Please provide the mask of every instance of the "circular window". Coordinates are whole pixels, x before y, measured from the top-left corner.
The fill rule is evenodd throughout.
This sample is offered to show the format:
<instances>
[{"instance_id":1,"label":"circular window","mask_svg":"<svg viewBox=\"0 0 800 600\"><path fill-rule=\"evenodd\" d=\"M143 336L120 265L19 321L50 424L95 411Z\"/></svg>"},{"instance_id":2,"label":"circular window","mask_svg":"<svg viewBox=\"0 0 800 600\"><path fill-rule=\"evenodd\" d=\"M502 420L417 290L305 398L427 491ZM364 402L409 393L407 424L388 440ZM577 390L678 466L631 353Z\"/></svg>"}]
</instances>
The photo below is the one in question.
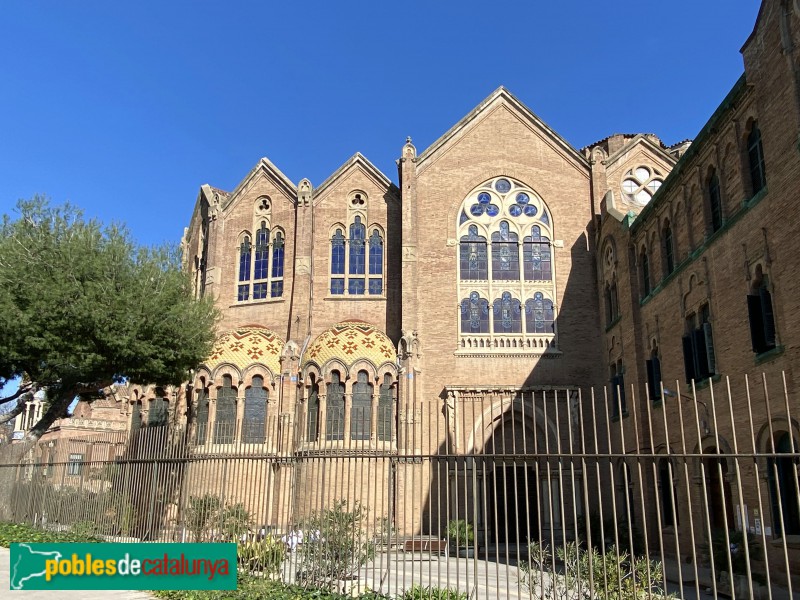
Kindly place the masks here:
<instances>
[{"instance_id":1,"label":"circular window","mask_svg":"<svg viewBox=\"0 0 800 600\"><path fill-rule=\"evenodd\" d=\"M647 204L663 183L663 179L661 174L657 170L642 166L630 170L626 173L621 185L622 191L626 195L627 199L641 205Z\"/></svg>"}]
</instances>

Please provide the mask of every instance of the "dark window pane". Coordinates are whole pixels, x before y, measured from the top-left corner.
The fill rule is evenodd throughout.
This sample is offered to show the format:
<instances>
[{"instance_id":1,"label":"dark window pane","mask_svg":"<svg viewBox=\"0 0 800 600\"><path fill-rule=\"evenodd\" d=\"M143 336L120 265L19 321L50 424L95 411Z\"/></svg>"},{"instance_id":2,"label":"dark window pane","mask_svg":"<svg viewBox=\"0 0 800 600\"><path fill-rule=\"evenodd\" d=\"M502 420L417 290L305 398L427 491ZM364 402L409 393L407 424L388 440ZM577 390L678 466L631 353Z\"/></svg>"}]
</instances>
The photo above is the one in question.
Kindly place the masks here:
<instances>
[{"instance_id":1,"label":"dark window pane","mask_svg":"<svg viewBox=\"0 0 800 600\"><path fill-rule=\"evenodd\" d=\"M382 274L383 250L383 241L378 231L377 230L372 233L369 242L369 274Z\"/></svg>"},{"instance_id":2,"label":"dark window pane","mask_svg":"<svg viewBox=\"0 0 800 600\"><path fill-rule=\"evenodd\" d=\"M369 295L381 295L383 292L382 279L378 278L370 278L369 283Z\"/></svg>"},{"instance_id":3,"label":"dark window pane","mask_svg":"<svg viewBox=\"0 0 800 600\"><path fill-rule=\"evenodd\" d=\"M469 227L469 235L461 237L460 250L460 276L461 280L486 280L488 277L488 267L486 238L478 235L478 231L476 226L473 225Z\"/></svg>"},{"instance_id":4,"label":"dark window pane","mask_svg":"<svg viewBox=\"0 0 800 600\"><path fill-rule=\"evenodd\" d=\"M242 443L264 443L266 435L266 426L268 390L263 387L263 379L258 376L254 376L251 387L246 390L245 395L244 417L242 427Z\"/></svg>"},{"instance_id":5,"label":"dark window pane","mask_svg":"<svg viewBox=\"0 0 800 600\"><path fill-rule=\"evenodd\" d=\"M237 301L245 301L249 299L249 294L250 284L245 284L243 285L238 285Z\"/></svg>"},{"instance_id":6,"label":"dark window pane","mask_svg":"<svg viewBox=\"0 0 800 600\"><path fill-rule=\"evenodd\" d=\"M263 222L262 226L257 233L256 237L255 256L255 265L253 278L256 280L262 279L266 279L268 274L268 267L269 247L268 243L269 237L269 231Z\"/></svg>"},{"instance_id":7,"label":"dark window pane","mask_svg":"<svg viewBox=\"0 0 800 600\"><path fill-rule=\"evenodd\" d=\"M253 299L262 299L267 297L267 282L261 283L253 283Z\"/></svg>"},{"instance_id":8,"label":"dark window pane","mask_svg":"<svg viewBox=\"0 0 800 600\"><path fill-rule=\"evenodd\" d=\"M340 377L338 372L334 371L331 377L331 383L328 384L327 389L326 440L340 440L344 439L344 387L340 382Z\"/></svg>"},{"instance_id":9,"label":"dark window pane","mask_svg":"<svg viewBox=\"0 0 800 600\"><path fill-rule=\"evenodd\" d=\"M281 297L283 292L283 281L276 281L271 283L271 297L275 298L277 297Z\"/></svg>"},{"instance_id":10,"label":"dark window pane","mask_svg":"<svg viewBox=\"0 0 800 600\"><path fill-rule=\"evenodd\" d=\"M554 333L554 310L553 303L550 299L545 299L541 292L536 292L533 298L526 300L525 307L526 329L526 333L550 334Z\"/></svg>"},{"instance_id":11,"label":"dark window pane","mask_svg":"<svg viewBox=\"0 0 800 600\"><path fill-rule=\"evenodd\" d=\"M356 440L367 440L370 438L371 422L371 409L373 386L369 381L367 371L359 371L356 382L353 386L353 392L351 406L351 418L350 423L351 439Z\"/></svg>"},{"instance_id":12,"label":"dark window pane","mask_svg":"<svg viewBox=\"0 0 800 600\"><path fill-rule=\"evenodd\" d=\"M277 233L273 241L272 273L272 278L282 278L284 274L284 241L281 233Z\"/></svg>"},{"instance_id":13,"label":"dark window pane","mask_svg":"<svg viewBox=\"0 0 800 600\"><path fill-rule=\"evenodd\" d=\"M357 215L354 222L350 227L349 274L353 274L360 275L365 273L365 247L366 227L361 223L361 219Z\"/></svg>"},{"instance_id":14,"label":"dark window pane","mask_svg":"<svg viewBox=\"0 0 800 600\"><path fill-rule=\"evenodd\" d=\"M355 279L351 278L348 282L348 293L352 295L363 295L365 292L365 282L363 278Z\"/></svg>"},{"instance_id":15,"label":"dark window pane","mask_svg":"<svg viewBox=\"0 0 800 600\"><path fill-rule=\"evenodd\" d=\"M218 391L216 406L216 415L214 431L214 443L223 444L228 444L233 442L235 433L236 417L236 390L232 388L229 378Z\"/></svg>"}]
</instances>

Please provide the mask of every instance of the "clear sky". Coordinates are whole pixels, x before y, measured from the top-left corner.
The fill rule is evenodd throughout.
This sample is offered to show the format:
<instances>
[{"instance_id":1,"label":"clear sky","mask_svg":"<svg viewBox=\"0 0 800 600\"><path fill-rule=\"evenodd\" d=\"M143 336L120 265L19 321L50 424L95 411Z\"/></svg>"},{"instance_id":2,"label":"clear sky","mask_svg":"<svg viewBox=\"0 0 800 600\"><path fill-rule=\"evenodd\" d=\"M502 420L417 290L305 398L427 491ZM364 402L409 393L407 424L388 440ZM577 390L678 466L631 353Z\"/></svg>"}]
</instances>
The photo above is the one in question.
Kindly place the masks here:
<instances>
[{"instance_id":1,"label":"clear sky","mask_svg":"<svg viewBox=\"0 0 800 600\"><path fill-rule=\"evenodd\" d=\"M760 0L588 1L448 1L366 2L168 1L4 0L0 6L0 213L9 213L17 199L43 192L59 203L69 201L102 219L126 222L140 243L177 242L189 218L201 183L232 190L262 156L268 156L294 183L307 176L316 186L358 150L396 182L395 161L408 134L420 152L500 85L505 86L577 149L615 132L656 132L668 145L695 135L744 70L739 49L753 28Z\"/></svg>"}]
</instances>

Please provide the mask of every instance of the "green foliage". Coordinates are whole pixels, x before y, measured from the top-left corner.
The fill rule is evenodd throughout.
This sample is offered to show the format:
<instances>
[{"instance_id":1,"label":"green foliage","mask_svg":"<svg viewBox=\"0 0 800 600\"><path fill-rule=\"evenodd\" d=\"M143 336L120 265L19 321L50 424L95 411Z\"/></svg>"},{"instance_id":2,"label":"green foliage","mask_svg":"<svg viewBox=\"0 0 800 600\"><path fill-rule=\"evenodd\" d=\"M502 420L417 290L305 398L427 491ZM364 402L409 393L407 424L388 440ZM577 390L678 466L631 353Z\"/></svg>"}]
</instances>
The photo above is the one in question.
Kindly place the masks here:
<instances>
[{"instance_id":1,"label":"green foliage","mask_svg":"<svg viewBox=\"0 0 800 600\"><path fill-rule=\"evenodd\" d=\"M712 542L711 549L713 555L715 571L718 580L722 580L721 573L729 571L731 566L734 574L741 575L747 575L747 558L745 550L745 541L744 532L738 531L728 531L728 542L725 537L725 529L713 531L711 538ZM762 557L761 547L753 533L747 533L747 551L750 556L750 561L759 561ZM708 553L709 548L706 543L704 550ZM729 566L728 559L729 554L731 563Z\"/></svg>"},{"instance_id":2,"label":"green foliage","mask_svg":"<svg viewBox=\"0 0 800 600\"><path fill-rule=\"evenodd\" d=\"M53 419L60 417L75 396L96 397L100 389L121 379L160 384L178 383L209 353L213 341L216 312L210 299L195 301L189 275L182 270L178 250L169 247L153 248L138 247L124 226L104 226L94 220L85 220L81 212L70 206L51 207L44 197L18 202L15 221L5 214L0 223L0 382L26 374L31 381L47 389L50 407L34 432L42 433Z\"/></svg>"},{"instance_id":3,"label":"green foliage","mask_svg":"<svg viewBox=\"0 0 800 600\"><path fill-rule=\"evenodd\" d=\"M407 590L400 596L400 600L467 600L469 595L449 588L425 587L419 585L415 585Z\"/></svg>"},{"instance_id":4,"label":"green foliage","mask_svg":"<svg viewBox=\"0 0 800 600\"><path fill-rule=\"evenodd\" d=\"M0 522L0 547L9 547L11 543L25 542L36 543L84 542L102 542L103 540L93 535L86 535L85 533L76 531L55 531L40 529L24 523L14 523Z\"/></svg>"},{"instance_id":5,"label":"green foliage","mask_svg":"<svg viewBox=\"0 0 800 600\"><path fill-rule=\"evenodd\" d=\"M317 589L307 589L297 586L261 578L251 577L243 577L239 582L237 591L159 591L151 592L154 596L168 600L355 600L386 600L386 598L373 592L368 592L359 596L345 595L339 593Z\"/></svg>"},{"instance_id":6,"label":"green foliage","mask_svg":"<svg viewBox=\"0 0 800 600\"><path fill-rule=\"evenodd\" d=\"M341 580L352 576L375 555L375 545L368 537L366 530L368 508L357 502L349 509L347 500L338 500L331 508L314 513L302 522L300 527L304 534L303 543L298 547L299 576L305 584L326 590L337 590Z\"/></svg>"},{"instance_id":7,"label":"green foliage","mask_svg":"<svg viewBox=\"0 0 800 600\"><path fill-rule=\"evenodd\" d=\"M194 542L199 542L203 541L216 517L220 508L220 501L218 497L211 494L207 494L203 496L191 496L185 514L186 526L192 534Z\"/></svg>"},{"instance_id":8,"label":"green foliage","mask_svg":"<svg viewBox=\"0 0 800 600\"><path fill-rule=\"evenodd\" d=\"M637 600L642 597L666 599L671 597L664 589L665 582L662 565L658 562L629 555L626 551L619 552L613 546L602 554L596 547L585 551L572 541L559 547L556 552L557 561L563 568L559 570L554 568L555 562L548 546L534 542L529 545L529 561L520 563L520 581L525 588L550 600L578 600L601 597L610 600Z\"/></svg>"},{"instance_id":9,"label":"green foliage","mask_svg":"<svg viewBox=\"0 0 800 600\"><path fill-rule=\"evenodd\" d=\"M237 555L239 567L247 572L255 574L260 573L269 576L278 573L286 555L286 548L284 543L279 539L273 536L267 536L262 540L245 542L237 544Z\"/></svg>"},{"instance_id":10,"label":"green foliage","mask_svg":"<svg viewBox=\"0 0 800 600\"><path fill-rule=\"evenodd\" d=\"M464 548L472 544L474 540L474 534L473 525L462 519L460 520L451 520L447 525L445 529L444 535L448 540L451 545L455 548Z\"/></svg>"},{"instance_id":11,"label":"green foliage","mask_svg":"<svg viewBox=\"0 0 800 600\"><path fill-rule=\"evenodd\" d=\"M222 534L226 541L239 542L243 536L247 534L250 529L252 519L242 503L238 503L226 507L221 513L220 517Z\"/></svg>"}]
</instances>

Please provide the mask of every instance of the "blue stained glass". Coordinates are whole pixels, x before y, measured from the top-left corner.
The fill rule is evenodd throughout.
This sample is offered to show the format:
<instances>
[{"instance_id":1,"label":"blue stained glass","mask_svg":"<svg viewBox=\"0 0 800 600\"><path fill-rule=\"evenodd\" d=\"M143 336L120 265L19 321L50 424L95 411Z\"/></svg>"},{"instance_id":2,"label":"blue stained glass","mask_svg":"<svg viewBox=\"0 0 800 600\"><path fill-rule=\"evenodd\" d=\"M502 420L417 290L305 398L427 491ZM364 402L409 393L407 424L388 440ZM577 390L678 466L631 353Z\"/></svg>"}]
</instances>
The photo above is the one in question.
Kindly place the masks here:
<instances>
[{"instance_id":1,"label":"blue stained glass","mask_svg":"<svg viewBox=\"0 0 800 600\"><path fill-rule=\"evenodd\" d=\"M239 281L249 281L250 277L250 272L252 252L251 251L250 238L246 236L243 241L240 248Z\"/></svg>"},{"instance_id":2,"label":"blue stained glass","mask_svg":"<svg viewBox=\"0 0 800 600\"><path fill-rule=\"evenodd\" d=\"M361 222L361 218L356 216L354 222L350 227L350 237L349 274L365 274L365 248L366 228Z\"/></svg>"},{"instance_id":3,"label":"blue stained glass","mask_svg":"<svg viewBox=\"0 0 800 600\"><path fill-rule=\"evenodd\" d=\"M489 333L489 310L488 301L480 297L477 292L471 292L469 299L462 300L461 305L461 333Z\"/></svg>"},{"instance_id":4,"label":"blue stained glass","mask_svg":"<svg viewBox=\"0 0 800 600\"><path fill-rule=\"evenodd\" d=\"M493 217L499 214L499 208L498 206L493 204L489 204L486 208L486 214L491 217Z\"/></svg>"},{"instance_id":5,"label":"blue stained glass","mask_svg":"<svg viewBox=\"0 0 800 600\"><path fill-rule=\"evenodd\" d=\"M511 183L506 178L501 178L496 181L495 185L495 189L499 192L504 194L508 192L511 188Z\"/></svg>"},{"instance_id":6,"label":"blue stained glass","mask_svg":"<svg viewBox=\"0 0 800 600\"><path fill-rule=\"evenodd\" d=\"M525 193L519 193L516 197L516 202L520 204L528 204L530 199L529 196Z\"/></svg>"},{"instance_id":7,"label":"blue stained glass","mask_svg":"<svg viewBox=\"0 0 800 600\"><path fill-rule=\"evenodd\" d=\"M540 218L541 222L548 225L550 224L549 221L548 213L545 211L543 211L542 215Z\"/></svg>"},{"instance_id":8,"label":"blue stained glass","mask_svg":"<svg viewBox=\"0 0 800 600\"><path fill-rule=\"evenodd\" d=\"M494 331L498 333L521 333L521 303L508 292L503 292L501 299L495 300L493 305L494 319Z\"/></svg>"},{"instance_id":9,"label":"blue stained glass","mask_svg":"<svg viewBox=\"0 0 800 600\"><path fill-rule=\"evenodd\" d=\"M264 282L260 283L255 283L253 286L253 299L262 299L267 297L267 284Z\"/></svg>"},{"instance_id":10,"label":"blue stained glass","mask_svg":"<svg viewBox=\"0 0 800 600\"><path fill-rule=\"evenodd\" d=\"M268 275L269 239L269 231L266 226L262 221L261 227L257 233L255 249L255 259L254 280L266 279Z\"/></svg>"},{"instance_id":11,"label":"blue stained glass","mask_svg":"<svg viewBox=\"0 0 800 600\"><path fill-rule=\"evenodd\" d=\"M478 195L478 202L482 204L486 204L490 203L491 199L490 195L485 192L483 192Z\"/></svg>"},{"instance_id":12,"label":"blue stained glass","mask_svg":"<svg viewBox=\"0 0 800 600\"><path fill-rule=\"evenodd\" d=\"M512 216L516 217L521 215L523 210L522 207L516 204L512 204L509 208L509 212Z\"/></svg>"},{"instance_id":13,"label":"blue stained glass","mask_svg":"<svg viewBox=\"0 0 800 600\"><path fill-rule=\"evenodd\" d=\"M337 229L331 241L332 248L331 267L331 274L344 274L345 270L345 239L340 229Z\"/></svg>"},{"instance_id":14,"label":"blue stained glass","mask_svg":"<svg viewBox=\"0 0 800 600\"><path fill-rule=\"evenodd\" d=\"M284 271L284 242L281 233L277 233L273 240L272 274L273 279L283 277Z\"/></svg>"},{"instance_id":15,"label":"blue stained glass","mask_svg":"<svg viewBox=\"0 0 800 600\"><path fill-rule=\"evenodd\" d=\"M526 205L524 208L524 214L527 216L531 217L535 216L538 212L538 210L536 206L532 205Z\"/></svg>"},{"instance_id":16,"label":"blue stained glass","mask_svg":"<svg viewBox=\"0 0 800 600\"><path fill-rule=\"evenodd\" d=\"M382 283L382 279L378 278L370 278L369 283L369 295L381 295L383 292Z\"/></svg>"},{"instance_id":17,"label":"blue stained glass","mask_svg":"<svg viewBox=\"0 0 800 600\"><path fill-rule=\"evenodd\" d=\"M238 292L237 301L245 301L249 299L249 289L250 287L248 283L244 285L238 285Z\"/></svg>"},{"instance_id":18,"label":"blue stained glass","mask_svg":"<svg viewBox=\"0 0 800 600\"><path fill-rule=\"evenodd\" d=\"M365 291L365 284L364 279L353 279L351 278L348 283L348 290L349 294L354 295L363 295Z\"/></svg>"},{"instance_id":19,"label":"blue stained glass","mask_svg":"<svg viewBox=\"0 0 800 600\"><path fill-rule=\"evenodd\" d=\"M276 298L282 296L283 288L283 281L276 281L271 283L271 297Z\"/></svg>"},{"instance_id":20,"label":"blue stained glass","mask_svg":"<svg viewBox=\"0 0 800 600\"><path fill-rule=\"evenodd\" d=\"M344 278L331 278L331 295L340 295L344 294Z\"/></svg>"},{"instance_id":21,"label":"blue stained glass","mask_svg":"<svg viewBox=\"0 0 800 600\"><path fill-rule=\"evenodd\" d=\"M460 217L459 224L461 224L465 223L468 219L469 218L465 211L463 209Z\"/></svg>"},{"instance_id":22,"label":"blue stained glass","mask_svg":"<svg viewBox=\"0 0 800 600\"><path fill-rule=\"evenodd\" d=\"M375 229L369 240L369 274L382 274L383 248L383 241L379 232Z\"/></svg>"},{"instance_id":23,"label":"blue stained glass","mask_svg":"<svg viewBox=\"0 0 800 600\"><path fill-rule=\"evenodd\" d=\"M484 212L484 206L480 204L473 204L470 209L470 213L474 216L481 216Z\"/></svg>"}]
</instances>

